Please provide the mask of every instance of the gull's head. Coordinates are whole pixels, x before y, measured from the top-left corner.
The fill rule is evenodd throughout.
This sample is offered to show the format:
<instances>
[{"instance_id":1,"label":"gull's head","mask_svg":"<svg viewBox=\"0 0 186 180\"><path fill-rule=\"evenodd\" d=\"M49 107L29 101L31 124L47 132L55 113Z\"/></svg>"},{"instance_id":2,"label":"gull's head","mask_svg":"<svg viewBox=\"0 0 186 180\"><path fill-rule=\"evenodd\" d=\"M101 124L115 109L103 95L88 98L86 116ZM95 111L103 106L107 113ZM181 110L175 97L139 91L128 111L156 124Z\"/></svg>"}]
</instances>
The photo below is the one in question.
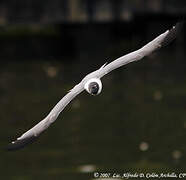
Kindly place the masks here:
<instances>
[{"instance_id":1,"label":"gull's head","mask_svg":"<svg viewBox=\"0 0 186 180\"><path fill-rule=\"evenodd\" d=\"M89 79L85 84L84 87L87 92L92 95L96 95L100 94L100 93L102 89L102 84L100 80L101 79L95 78L91 78L93 79Z\"/></svg>"}]
</instances>

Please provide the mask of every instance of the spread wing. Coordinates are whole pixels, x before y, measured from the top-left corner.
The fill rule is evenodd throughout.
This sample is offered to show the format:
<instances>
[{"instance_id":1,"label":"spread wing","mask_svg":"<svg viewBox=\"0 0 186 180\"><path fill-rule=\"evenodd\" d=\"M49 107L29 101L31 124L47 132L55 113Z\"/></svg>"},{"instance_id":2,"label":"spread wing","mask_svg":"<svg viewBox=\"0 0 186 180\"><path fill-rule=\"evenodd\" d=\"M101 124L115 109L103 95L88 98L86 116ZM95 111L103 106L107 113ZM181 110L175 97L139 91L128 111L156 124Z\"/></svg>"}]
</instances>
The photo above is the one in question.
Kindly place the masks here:
<instances>
[{"instance_id":1,"label":"spread wing","mask_svg":"<svg viewBox=\"0 0 186 180\"><path fill-rule=\"evenodd\" d=\"M173 40L175 39L181 28L183 24L183 22L178 22L175 27L174 25L172 29L168 30L162 34L157 37L153 40L141 48L135 51L121 57L113 61L107 65L100 69L102 70L99 71L99 75L98 75L100 78L107 74L113 70L125 65L131 62L140 60L141 59L146 56L147 56L156 50L167 45Z\"/></svg>"},{"instance_id":2,"label":"spread wing","mask_svg":"<svg viewBox=\"0 0 186 180\"><path fill-rule=\"evenodd\" d=\"M77 85L68 93L63 97L51 111L45 119L44 119L32 128L26 132L15 141L14 141L9 145L7 149L10 150L14 150L19 149L32 142L37 139L39 135L51 125L57 118L60 113L68 104L68 103L80 93L84 90L84 86L83 83L89 79L94 78L100 78L102 77L111 71L129 63L135 61L137 61L150 54L156 50L170 43L176 36L182 24L183 23L178 23L170 30L168 30L164 33L160 35L152 41L145 45L145 46L138 50L121 57L112 62L107 65L104 65L99 69L91 73L85 77L82 81L82 82Z\"/></svg>"},{"instance_id":3,"label":"spread wing","mask_svg":"<svg viewBox=\"0 0 186 180\"><path fill-rule=\"evenodd\" d=\"M14 150L19 149L31 143L38 138L40 134L50 126L57 118L60 113L69 103L72 100L79 94L84 90L83 84L81 83L80 83L77 85L64 96L56 105L51 111L46 118L41 121L32 128L26 132L15 141L8 145L7 149L10 150Z\"/></svg>"}]
</instances>

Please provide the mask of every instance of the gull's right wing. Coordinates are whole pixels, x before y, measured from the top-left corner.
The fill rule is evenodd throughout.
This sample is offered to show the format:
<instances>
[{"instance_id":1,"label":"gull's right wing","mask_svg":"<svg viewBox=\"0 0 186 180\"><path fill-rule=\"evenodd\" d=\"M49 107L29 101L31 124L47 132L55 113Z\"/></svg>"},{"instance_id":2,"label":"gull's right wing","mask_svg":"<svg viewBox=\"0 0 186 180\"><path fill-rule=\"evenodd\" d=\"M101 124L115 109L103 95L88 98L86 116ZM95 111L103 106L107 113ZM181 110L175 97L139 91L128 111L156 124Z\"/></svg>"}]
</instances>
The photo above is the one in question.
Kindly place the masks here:
<instances>
[{"instance_id":1,"label":"gull's right wing","mask_svg":"<svg viewBox=\"0 0 186 180\"><path fill-rule=\"evenodd\" d=\"M84 90L83 84L82 82L77 85L64 96L56 105L51 111L46 118L45 118L37 124L32 128L26 132L16 140L9 144L7 148L9 150L14 150L19 149L31 143L37 139L41 133L49 127L57 118L61 111L67 106L69 102L73 99Z\"/></svg>"}]
</instances>

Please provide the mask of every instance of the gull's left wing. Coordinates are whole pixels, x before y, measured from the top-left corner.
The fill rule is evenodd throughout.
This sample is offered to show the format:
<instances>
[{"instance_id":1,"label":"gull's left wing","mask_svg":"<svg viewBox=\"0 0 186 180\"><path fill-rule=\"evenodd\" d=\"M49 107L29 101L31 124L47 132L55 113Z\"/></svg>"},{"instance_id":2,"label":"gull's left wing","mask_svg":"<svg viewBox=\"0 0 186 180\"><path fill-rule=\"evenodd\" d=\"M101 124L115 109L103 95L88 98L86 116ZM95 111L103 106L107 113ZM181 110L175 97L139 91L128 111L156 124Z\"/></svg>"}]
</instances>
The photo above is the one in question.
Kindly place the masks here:
<instances>
[{"instance_id":1,"label":"gull's left wing","mask_svg":"<svg viewBox=\"0 0 186 180\"><path fill-rule=\"evenodd\" d=\"M183 24L183 22L180 22L175 25L177 26L173 26L172 29L168 30L160 35L150 42L141 48L128 54L121 57L113 61L107 65L102 68L101 69L98 73L97 76L100 78L107 74L113 70L132 62L140 60L144 57L150 55L150 54L158 49L167 45L176 38L177 34L178 34Z\"/></svg>"},{"instance_id":2,"label":"gull's left wing","mask_svg":"<svg viewBox=\"0 0 186 180\"><path fill-rule=\"evenodd\" d=\"M26 132L25 133L10 144L8 145L7 149L10 150L14 150L19 149L31 143L37 139L41 133L49 127L57 118L60 113L68 104L73 99L84 90L83 83L81 82L77 85L64 96L56 105L51 111L46 118L45 118L37 124L32 128Z\"/></svg>"}]
</instances>

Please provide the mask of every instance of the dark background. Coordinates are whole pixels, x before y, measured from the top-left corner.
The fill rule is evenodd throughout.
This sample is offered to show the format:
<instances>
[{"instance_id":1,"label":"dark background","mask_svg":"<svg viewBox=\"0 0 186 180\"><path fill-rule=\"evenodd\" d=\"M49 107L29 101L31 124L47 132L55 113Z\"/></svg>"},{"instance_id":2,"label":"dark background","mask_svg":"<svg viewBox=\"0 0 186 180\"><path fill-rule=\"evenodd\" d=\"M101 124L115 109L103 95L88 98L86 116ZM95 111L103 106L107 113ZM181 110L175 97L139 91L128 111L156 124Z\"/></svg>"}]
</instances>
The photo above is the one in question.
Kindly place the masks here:
<instances>
[{"instance_id":1,"label":"dark background","mask_svg":"<svg viewBox=\"0 0 186 180\"><path fill-rule=\"evenodd\" d=\"M158 51L138 62L130 64L114 71L102 79L103 85L102 93L98 96L94 97L84 92L75 99L66 108L55 123L43 134L37 142L21 150L13 152L8 152L3 149L10 142L44 118L56 103L76 84L87 74L99 68L106 62L110 62L119 57L141 47L157 36L173 26L178 21L185 19L186 7L186 1L182 0L96 0L92 1L84 0L42 0L38 1L26 0L9 0L0 2L0 116L1 122L0 135L1 139L0 144L1 149L0 166L0 179L14 180L61 179L69 180L74 179L83 180L94 179L94 172L109 172L122 173L131 172L180 173L185 172L186 156L186 90L185 25L176 40L168 46Z\"/></svg>"}]
</instances>

